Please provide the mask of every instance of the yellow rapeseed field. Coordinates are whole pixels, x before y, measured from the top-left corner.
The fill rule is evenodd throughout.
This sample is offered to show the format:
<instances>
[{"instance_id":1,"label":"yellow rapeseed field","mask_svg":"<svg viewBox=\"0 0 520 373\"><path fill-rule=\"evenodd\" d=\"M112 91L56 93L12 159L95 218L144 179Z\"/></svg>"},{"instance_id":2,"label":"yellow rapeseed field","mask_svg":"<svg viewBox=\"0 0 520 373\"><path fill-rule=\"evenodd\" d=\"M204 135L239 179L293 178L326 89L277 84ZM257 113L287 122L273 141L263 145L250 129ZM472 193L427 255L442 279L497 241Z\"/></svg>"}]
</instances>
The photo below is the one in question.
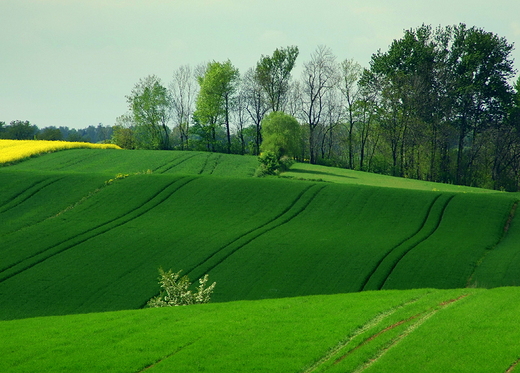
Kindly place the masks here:
<instances>
[{"instance_id":1,"label":"yellow rapeseed field","mask_svg":"<svg viewBox=\"0 0 520 373\"><path fill-rule=\"evenodd\" d=\"M122 149L116 145L110 144L96 144L81 142L51 141L39 140L0 140L0 164L16 161L36 155L44 153L67 149L78 148L112 149Z\"/></svg>"}]
</instances>

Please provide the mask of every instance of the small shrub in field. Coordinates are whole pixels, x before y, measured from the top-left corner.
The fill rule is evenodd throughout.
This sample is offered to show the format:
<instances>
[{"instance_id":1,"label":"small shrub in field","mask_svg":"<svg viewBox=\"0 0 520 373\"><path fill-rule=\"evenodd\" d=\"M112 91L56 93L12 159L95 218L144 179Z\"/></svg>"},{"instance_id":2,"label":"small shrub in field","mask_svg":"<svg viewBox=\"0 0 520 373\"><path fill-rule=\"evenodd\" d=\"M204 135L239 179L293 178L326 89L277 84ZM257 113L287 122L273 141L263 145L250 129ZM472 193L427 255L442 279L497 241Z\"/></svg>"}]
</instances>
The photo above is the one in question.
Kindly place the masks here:
<instances>
[{"instance_id":1,"label":"small shrub in field","mask_svg":"<svg viewBox=\"0 0 520 373\"><path fill-rule=\"evenodd\" d=\"M256 171L254 175L258 177L268 175L277 175L281 172L287 171L291 166L294 162L292 159L286 156L278 157L275 152L267 151L262 153L258 158L260 165Z\"/></svg>"},{"instance_id":2,"label":"small shrub in field","mask_svg":"<svg viewBox=\"0 0 520 373\"><path fill-rule=\"evenodd\" d=\"M159 269L159 284L162 289L161 294L149 300L146 306L153 308L186 305L208 303L216 283L215 282L206 288L206 284L208 280L208 274L199 279L199 285L194 293L189 288L192 284L187 276L180 276L182 270L175 273L170 270L166 272L161 268Z\"/></svg>"}]
</instances>

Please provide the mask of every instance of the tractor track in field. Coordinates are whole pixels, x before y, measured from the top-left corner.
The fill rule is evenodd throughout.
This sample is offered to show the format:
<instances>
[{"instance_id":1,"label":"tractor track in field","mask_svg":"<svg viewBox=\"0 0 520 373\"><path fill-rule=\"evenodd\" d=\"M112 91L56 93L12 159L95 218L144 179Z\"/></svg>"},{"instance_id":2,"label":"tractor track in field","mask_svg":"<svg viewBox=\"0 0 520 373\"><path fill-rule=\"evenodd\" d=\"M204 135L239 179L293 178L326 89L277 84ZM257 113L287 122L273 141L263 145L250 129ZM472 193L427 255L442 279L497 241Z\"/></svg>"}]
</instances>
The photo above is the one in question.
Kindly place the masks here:
<instances>
[{"instance_id":1,"label":"tractor track in field","mask_svg":"<svg viewBox=\"0 0 520 373\"><path fill-rule=\"evenodd\" d=\"M303 373L311 373L323 367L321 371L325 371L333 365L337 365L371 342L376 340L392 330L404 325L409 325L398 335L385 344L373 355L365 362L355 368L354 372L362 372L374 363L393 347L394 347L430 318L440 311L470 295L471 294L463 294L454 299L449 299L416 314L409 316L391 324L374 333L369 335L343 353L341 351L347 349L355 338L382 324L384 320L396 312L396 311L416 302L426 295L410 300L379 314L357 329L310 367L303 371ZM333 360L332 365L324 366L327 363Z\"/></svg>"},{"instance_id":2,"label":"tractor track in field","mask_svg":"<svg viewBox=\"0 0 520 373\"><path fill-rule=\"evenodd\" d=\"M513 372L518 364L520 364L520 358L518 359L514 362L513 361L513 365L512 363L505 372L505 373L509 373Z\"/></svg>"},{"instance_id":3,"label":"tractor track in field","mask_svg":"<svg viewBox=\"0 0 520 373\"><path fill-rule=\"evenodd\" d=\"M347 353L344 357L341 357L335 361L335 364L339 363L340 361L359 348L387 332L394 329L399 326L405 324L415 321L396 337L392 339L389 343L384 346L373 356L364 363L356 368L353 372L358 373L362 372L374 364L385 354L392 348L399 344L400 342L437 313L451 305L470 295L471 294L463 294L457 298L445 301L418 314L412 316L405 320L396 323L386 328L382 331L368 338L355 348Z\"/></svg>"},{"instance_id":4,"label":"tractor track in field","mask_svg":"<svg viewBox=\"0 0 520 373\"><path fill-rule=\"evenodd\" d=\"M4 213L20 205L32 197L40 191L45 188L65 178L64 176L52 179L47 179L34 183L27 188L22 191L8 200L0 209L0 213Z\"/></svg>"},{"instance_id":5,"label":"tractor track in field","mask_svg":"<svg viewBox=\"0 0 520 373\"><path fill-rule=\"evenodd\" d=\"M197 279L202 277L206 273L210 271L220 264L240 249L264 234L289 222L303 212L312 202L322 189L326 187L325 185L312 184L301 192L289 205L285 210L265 223L244 233L227 244L218 249L200 262L187 271L187 275L197 270Z\"/></svg>"},{"instance_id":6,"label":"tractor track in field","mask_svg":"<svg viewBox=\"0 0 520 373\"><path fill-rule=\"evenodd\" d=\"M340 351L344 349L356 338L381 324L386 319L395 313L396 311L416 302L426 295L426 294L419 297L402 303L396 306L381 312L353 331L348 336L342 340L334 347L329 350L329 351L313 364L304 370L302 370L302 373L312 373L334 358ZM353 349L359 348L359 345ZM337 357L335 361L339 361ZM365 341L369 339L368 337ZM342 359L343 357L338 358Z\"/></svg>"},{"instance_id":7,"label":"tractor track in field","mask_svg":"<svg viewBox=\"0 0 520 373\"><path fill-rule=\"evenodd\" d=\"M163 361L173 356L181 351L186 348L194 344L199 341L202 337L200 337L195 340L191 341L180 346L172 352L169 354L159 359L140 370L135 372L136 373L141 373L147 371L147 370L152 368Z\"/></svg>"},{"instance_id":8,"label":"tractor track in field","mask_svg":"<svg viewBox=\"0 0 520 373\"><path fill-rule=\"evenodd\" d=\"M389 277L402 259L417 246L431 237L436 231L440 225L446 209L455 195L441 195L436 196L429 207L422 223L416 232L392 248L379 260L374 268L367 276L359 291L374 290L381 290ZM445 202L442 197L445 197Z\"/></svg>"},{"instance_id":9,"label":"tractor track in field","mask_svg":"<svg viewBox=\"0 0 520 373\"><path fill-rule=\"evenodd\" d=\"M214 164L210 172L208 173L211 175L212 175L218 166L220 159L221 161L222 155L223 154L218 154L218 155L215 160Z\"/></svg>"},{"instance_id":10,"label":"tractor track in field","mask_svg":"<svg viewBox=\"0 0 520 373\"><path fill-rule=\"evenodd\" d=\"M213 154L214 153L209 153L206 157L206 158L203 165L202 166L202 167L198 173L199 174L203 174L208 164L209 160Z\"/></svg>"},{"instance_id":11,"label":"tractor track in field","mask_svg":"<svg viewBox=\"0 0 520 373\"><path fill-rule=\"evenodd\" d=\"M203 164L201 169L199 170L198 174L202 174L208 163L208 161L211 155L211 153L209 153L206 157Z\"/></svg>"},{"instance_id":12,"label":"tractor track in field","mask_svg":"<svg viewBox=\"0 0 520 373\"><path fill-rule=\"evenodd\" d=\"M152 172L156 172L160 174L163 174L178 166L188 160L199 155L198 153L192 154L188 153L186 156L177 158L172 161L166 163L152 170ZM178 159L181 158L180 160Z\"/></svg>"},{"instance_id":13,"label":"tractor track in field","mask_svg":"<svg viewBox=\"0 0 520 373\"><path fill-rule=\"evenodd\" d=\"M490 252L494 250L502 241L507 234L509 230L511 224L516 215L517 208L520 201L516 200L513 204L510 210L508 217L503 228L503 232L497 242L491 247L485 250L482 256L476 261L473 269L471 273L466 282L466 286L467 288L475 286L476 288L476 282L474 278L478 269L484 261Z\"/></svg>"},{"instance_id":14,"label":"tractor track in field","mask_svg":"<svg viewBox=\"0 0 520 373\"><path fill-rule=\"evenodd\" d=\"M86 154L79 158L72 159L66 162L62 162L59 167L55 167L51 170L54 171L63 170L63 169L80 164L85 162L85 160L89 160L91 159L99 156L100 155L95 153L97 152L87 152ZM71 150L75 150L73 149L68 149ZM82 148L78 148L76 149L80 149Z\"/></svg>"},{"instance_id":15,"label":"tractor track in field","mask_svg":"<svg viewBox=\"0 0 520 373\"><path fill-rule=\"evenodd\" d=\"M157 192L141 205L117 217L89 229L78 235L66 239L29 256L0 270L0 283L1 283L43 262L76 246L130 222L140 217L158 206L164 202L180 189L196 178L182 177L167 185Z\"/></svg>"}]
</instances>

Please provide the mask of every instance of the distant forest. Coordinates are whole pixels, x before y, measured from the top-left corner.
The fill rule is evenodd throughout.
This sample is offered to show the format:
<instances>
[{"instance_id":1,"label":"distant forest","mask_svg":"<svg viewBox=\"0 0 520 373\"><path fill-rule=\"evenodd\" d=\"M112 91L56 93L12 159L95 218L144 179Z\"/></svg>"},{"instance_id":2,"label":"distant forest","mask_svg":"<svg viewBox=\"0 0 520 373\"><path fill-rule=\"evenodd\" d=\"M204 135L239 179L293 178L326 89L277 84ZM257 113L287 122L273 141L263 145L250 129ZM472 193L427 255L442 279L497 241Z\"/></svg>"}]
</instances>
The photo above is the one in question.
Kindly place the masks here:
<instances>
[{"instance_id":1,"label":"distant forest","mask_svg":"<svg viewBox=\"0 0 520 373\"><path fill-rule=\"evenodd\" d=\"M504 38L480 28L461 24L447 27L425 25L404 31L402 38L393 41L386 51L379 50L372 55L367 68L350 59L338 60L327 46L319 46L303 65L300 78L291 76L300 52L295 45L275 50L272 55L262 55L255 66L242 73L229 61L204 63L194 67L183 65L174 71L171 81L165 84L153 74L139 80L126 98L129 111L118 117L113 127L92 126L84 130L76 130L49 128L33 131L29 137L44 138L60 132L62 140L111 141L128 149L161 149L198 150L257 155L261 152L262 134L262 119L271 112L281 111L297 119L302 128L298 160L308 162L424 180L512 191L520 190L520 79L515 80L516 72L511 55L514 46ZM0 137L9 136L13 122L9 125L0 123Z\"/></svg>"},{"instance_id":2,"label":"distant forest","mask_svg":"<svg viewBox=\"0 0 520 373\"><path fill-rule=\"evenodd\" d=\"M100 124L97 126L89 126L83 129L76 129L62 126L58 127L51 126L39 129L37 125L31 124L29 121L15 120L8 125L4 122L0 122L0 139L29 140L37 139L38 140L53 140L77 142L104 143L111 142L113 130L112 126L104 126Z\"/></svg>"}]
</instances>

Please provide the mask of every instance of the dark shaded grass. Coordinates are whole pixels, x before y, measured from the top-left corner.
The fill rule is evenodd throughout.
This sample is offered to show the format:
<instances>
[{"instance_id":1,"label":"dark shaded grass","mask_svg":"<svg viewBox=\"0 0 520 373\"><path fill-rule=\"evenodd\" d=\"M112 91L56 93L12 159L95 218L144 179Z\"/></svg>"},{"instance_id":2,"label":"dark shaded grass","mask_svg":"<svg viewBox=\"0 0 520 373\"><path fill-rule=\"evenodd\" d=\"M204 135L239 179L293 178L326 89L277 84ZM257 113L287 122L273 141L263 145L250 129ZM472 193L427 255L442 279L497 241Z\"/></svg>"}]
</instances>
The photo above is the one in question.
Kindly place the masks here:
<instances>
[{"instance_id":1,"label":"dark shaded grass","mask_svg":"<svg viewBox=\"0 0 520 373\"><path fill-rule=\"evenodd\" d=\"M58 214L84 197L103 187L110 176L102 174L80 175L61 174L42 172L13 171L5 169L0 172L0 222L0 237L6 234L11 233L31 225L41 222Z\"/></svg>"}]
</instances>

